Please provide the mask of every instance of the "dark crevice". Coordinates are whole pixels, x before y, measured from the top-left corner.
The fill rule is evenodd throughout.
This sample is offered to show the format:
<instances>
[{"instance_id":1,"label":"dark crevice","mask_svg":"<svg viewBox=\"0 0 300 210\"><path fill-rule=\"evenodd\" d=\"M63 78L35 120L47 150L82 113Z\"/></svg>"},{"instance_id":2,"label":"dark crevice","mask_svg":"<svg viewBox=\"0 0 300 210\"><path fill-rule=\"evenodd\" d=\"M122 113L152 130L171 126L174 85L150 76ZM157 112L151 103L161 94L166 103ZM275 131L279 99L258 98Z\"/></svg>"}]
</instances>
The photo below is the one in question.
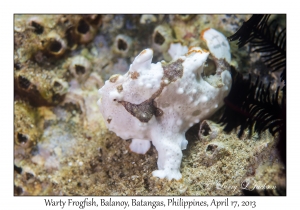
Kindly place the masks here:
<instances>
[{"instance_id":1,"label":"dark crevice","mask_svg":"<svg viewBox=\"0 0 300 210\"><path fill-rule=\"evenodd\" d=\"M165 42L165 38L158 32L157 31L154 38L154 42L159 45L161 45Z\"/></svg>"},{"instance_id":2,"label":"dark crevice","mask_svg":"<svg viewBox=\"0 0 300 210\"><path fill-rule=\"evenodd\" d=\"M21 195L23 193L23 189L21 187L17 186L14 185L14 195Z\"/></svg>"},{"instance_id":3,"label":"dark crevice","mask_svg":"<svg viewBox=\"0 0 300 210\"><path fill-rule=\"evenodd\" d=\"M55 81L53 85L53 87L56 91L60 91L62 88L63 87L59 82Z\"/></svg>"},{"instance_id":4,"label":"dark crevice","mask_svg":"<svg viewBox=\"0 0 300 210\"><path fill-rule=\"evenodd\" d=\"M28 137L23 134L19 133L17 135L18 142L21 143L26 143L28 141Z\"/></svg>"},{"instance_id":5,"label":"dark crevice","mask_svg":"<svg viewBox=\"0 0 300 210\"><path fill-rule=\"evenodd\" d=\"M67 41L67 45L70 49L71 48L76 44L76 35L74 33L74 26L69 28L68 28L65 33L65 37Z\"/></svg>"},{"instance_id":6,"label":"dark crevice","mask_svg":"<svg viewBox=\"0 0 300 210\"><path fill-rule=\"evenodd\" d=\"M14 67L16 70L20 70L22 67L23 66L19 63L14 63Z\"/></svg>"},{"instance_id":7,"label":"dark crevice","mask_svg":"<svg viewBox=\"0 0 300 210\"><path fill-rule=\"evenodd\" d=\"M214 154L214 152L217 148L218 146L213 144L209 144L207 147L206 151L212 154L213 152Z\"/></svg>"},{"instance_id":8,"label":"dark crevice","mask_svg":"<svg viewBox=\"0 0 300 210\"><path fill-rule=\"evenodd\" d=\"M23 173L22 172L22 168L15 165L14 166L14 171L15 171L19 174Z\"/></svg>"},{"instance_id":9,"label":"dark crevice","mask_svg":"<svg viewBox=\"0 0 300 210\"><path fill-rule=\"evenodd\" d=\"M64 96L65 95L55 94L52 96L52 99L53 103L58 103L63 100Z\"/></svg>"},{"instance_id":10,"label":"dark crevice","mask_svg":"<svg viewBox=\"0 0 300 210\"><path fill-rule=\"evenodd\" d=\"M32 21L31 24L31 26L35 27L34 28L34 32L37 34L42 34L44 30L44 27L38 23L34 21Z\"/></svg>"},{"instance_id":11,"label":"dark crevice","mask_svg":"<svg viewBox=\"0 0 300 210\"><path fill-rule=\"evenodd\" d=\"M31 84L29 80L25 77L20 75L18 78L18 80L20 87L24 89L28 89L28 88L30 85Z\"/></svg>"},{"instance_id":12,"label":"dark crevice","mask_svg":"<svg viewBox=\"0 0 300 210\"><path fill-rule=\"evenodd\" d=\"M62 45L59 41L54 39L55 40L52 40L49 44L48 48L50 52L57 53L62 49Z\"/></svg>"},{"instance_id":13,"label":"dark crevice","mask_svg":"<svg viewBox=\"0 0 300 210\"><path fill-rule=\"evenodd\" d=\"M26 180L28 180L35 177L34 176L32 173L26 172L25 175L26 176Z\"/></svg>"},{"instance_id":14,"label":"dark crevice","mask_svg":"<svg viewBox=\"0 0 300 210\"><path fill-rule=\"evenodd\" d=\"M75 70L77 75L81 75L85 73L85 67L80 65L75 65Z\"/></svg>"},{"instance_id":15,"label":"dark crevice","mask_svg":"<svg viewBox=\"0 0 300 210\"><path fill-rule=\"evenodd\" d=\"M85 20L81 19L79 22L79 23L77 27L77 31L82 34L86 34L89 30L89 26L87 22Z\"/></svg>"},{"instance_id":16,"label":"dark crevice","mask_svg":"<svg viewBox=\"0 0 300 210\"><path fill-rule=\"evenodd\" d=\"M204 120L200 125L200 131L201 135L206 136L208 136L211 131L211 129L206 120Z\"/></svg>"},{"instance_id":17,"label":"dark crevice","mask_svg":"<svg viewBox=\"0 0 300 210\"><path fill-rule=\"evenodd\" d=\"M122 51L125 51L127 48L128 47L126 42L124 40L120 39L118 39L118 49Z\"/></svg>"},{"instance_id":18,"label":"dark crevice","mask_svg":"<svg viewBox=\"0 0 300 210\"><path fill-rule=\"evenodd\" d=\"M215 75L216 73L217 67L214 61L210 58L208 58L206 62L206 64L203 69L203 75L207 77L211 75Z\"/></svg>"}]
</instances>

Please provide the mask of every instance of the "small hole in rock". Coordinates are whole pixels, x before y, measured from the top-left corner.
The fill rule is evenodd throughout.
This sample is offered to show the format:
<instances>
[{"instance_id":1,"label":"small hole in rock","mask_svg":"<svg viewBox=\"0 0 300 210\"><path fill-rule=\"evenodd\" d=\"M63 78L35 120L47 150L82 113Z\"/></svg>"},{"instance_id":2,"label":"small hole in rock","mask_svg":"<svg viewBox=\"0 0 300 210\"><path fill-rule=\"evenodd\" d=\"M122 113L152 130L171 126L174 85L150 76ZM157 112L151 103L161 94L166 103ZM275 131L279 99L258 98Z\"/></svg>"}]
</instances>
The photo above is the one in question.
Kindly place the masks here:
<instances>
[{"instance_id":1,"label":"small hole in rock","mask_svg":"<svg viewBox=\"0 0 300 210\"><path fill-rule=\"evenodd\" d=\"M14 63L14 67L16 70L20 70L22 66L21 65L20 63Z\"/></svg>"},{"instance_id":2,"label":"small hole in rock","mask_svg":"<svg viewBox=\"0 0 300 210\"><path fill-rule=\"evenodd\" d=\"M26 180L28 180L34 177L35 176L31 173L26 172L25 177L26 175Z\"/></svg>"},{"instance_id":3,"label":"small hole in rock","mask_svg":"<svg viewBox=\"0 0 300 210\"><path fill-rule=\"evenodd\" d=\"M144 179L144 186L147 191L150 189L150 185L149 181L145 178Z\"/></svg>"},{"instance_id":4,"label":"small hole in rock","mask_svg":"<svg viewBox=\"0 0 300 210\"><path fill-rule=\"evenodd\" d=\"M55 40L52 40L49 44L49 49L48 47L49 51L56 53L57 53L62 49L62 45L59 41Z\"/></svg>"},{"instance_id":5,"label":"small hole in rock","mask_svg":"<svg viewBox=\"0 0 300 210\"><path fill-rule=\"evenodd\" d=\"M106 149L108 149L113 145L109 142L105 145L106 147Z\"/></svg>"},{"instance_id":6,"label":"small hole in rock","mask_svg":"<svg viewBox=\"0 0 300 210\"><path fill-rule=\"evenodd\" d=\"M207 147L206 152L211 153L211 154L214 153L214 152L217 148L218 146L213 144L209 144Z\"/></svg>"},{"instance_id":7,"label":"small hole in rock","mask_svg":"<svg viewBox=\"0 0 300 210\"><path fill-rule=\"evenodd\" d=\"M34 21L32 21L31 23L31 27L32 26L35 28L34 31L36 34L42 34L44 30L44 27L38 23Z\"/></svg>"},{"instance_id":8,"label":"small hole in rock","mask_svg":"<svg viewBox=\"0 0 300 210\"><path fill-rule=\"evenodd\" d=\"M55 103L57 103L61 101L62 101L63 98L64 97L58 94L54 94L52 97L52 101Z\"/></svg>"},{"instance_id":9,"label":"small hole in rock","mask_svg":"<svg viewBox=\"0 0 300 210\"><path fill-rule=\"evenodd\" d=\"M63 86L58 82L56 80L53 85L55 90L57 91L61 90Z\"/></svg>"},{"instance_id":10,"label":"small hole in rock","mask_svg":"<svg viewBox=\"0 0 300 210\"><path fill-rule=\"evenodd\" d=\"M22 168L15 165L14 166L14 171L15 171L19 174L23 173L22 172Z\"/></svg>"},{"instance_id":11,"label":"small hole in rock","mask_svg":"<svg viewBox=\"0 0 300 210\"><path fill-rule=\"evenodd\" d=\"M75 65L76 74L79 75L81 75L85 73L85 67L80 65Z\"/></svg>"},{"instance_id":12,"label":"small hole in rock","mask_svg":"<svg viewBox=\"0 0 300 210\"><path fill-rule=\"evenodd\" d=\"M209 128L207 129L203 129L201 132L203 136L205 136L209 135L210 128L209 130Z\"/></svg>"},{"instance_id":13,"label":"small hole in rock","mask_svg":"<svg viewBox=\"0 0 300 210\"><path fill-rule=\"evenodd\" d=\"M76 41L76 35L74 33L74 27L71 27L67 29L65 33L65 35L67 42L67 46L71 48L75 45Z\"/></svg>"},{"instance_id":14,"label":"small hole in rock","mask_svg":"<svg viewBox=\"0 0 300 210\"><path fill-rule=\"evenodd\" d=\"M124 40L120 39L118 39L118 49L124 51L127 49L127 44Z\"/></svg>"},{"instance_id":15,"label":"small hole in rock","mask_svg":"<svg viewBox=\"0 0 300 210\"><path fill-rule=\"evenodd\" d=\"M211 130L210 126L208 125L207 121L203 121L200 125L200 131L201 135L205 136L209 135L209 134Z\"/></svg>"},{"instance_id":16,"label":"small hole in rock","mask_svg":"<svg viewBox=\"0 0 300 210\"><path fill-rule=\"evenodd\" d=\"M86 22L86 20L85 22L82 18L79 22L77 29L78 32L82 34L86 34L89 30L89 26Z\"/></svg>"},{"instance_id":17,"label":"small hole in rock","mask_svg":"<svg viewBox=\"0 0 300 210\"><path fill-rule=\"evenodd\" d=\"M154 42L157 44L161 45L165 42L165 38L158 32L157 31L154 38Z\"/></svg>"},{"instance_id":18,"label":"small hole in rock","mask_svg":"<svg viewBox=\"0 0 300 210\"><path fill-rule=\"evenodd\" d=\"M23 189L20 187L14 185L14 195L21 195L23 193Z\"/></svg>"},{"instance_id":19,"label":"small hole in rock","mask_svg":"<svg viewBox=\"0 0 300 210\"><path fill-rule=\"evenodd\" d=\"M76 104L71 102L70 103L66 103L62 106L61 107L65 109L67 111L73 113L71 112L76 111L76 113L82 114L82 111L79 104L77 102Z\"/></svg>"},{"instance_id":20,"label":"small hole in rock","mask_svg":"<svg viewBox=\"0 0 300 210\"><path fill-rule=\"evenodd\" d=\"M31 84L29 80L23 76L20 75L18 78L18 80L20 87L24 89L28 89L28 88L30 85Z\"/></svg>"},{"instance_id":21,"label":"small hole in rock","mask_svg":"<svg viewBox=\"0 0 300 210\"><path fill-rule=\"evenodd\" d=\"M18 132L17 137L19 143L24 143L24 144L28 141L28 137L20 133L19 134Z\"/></svg>"}]
</instances>

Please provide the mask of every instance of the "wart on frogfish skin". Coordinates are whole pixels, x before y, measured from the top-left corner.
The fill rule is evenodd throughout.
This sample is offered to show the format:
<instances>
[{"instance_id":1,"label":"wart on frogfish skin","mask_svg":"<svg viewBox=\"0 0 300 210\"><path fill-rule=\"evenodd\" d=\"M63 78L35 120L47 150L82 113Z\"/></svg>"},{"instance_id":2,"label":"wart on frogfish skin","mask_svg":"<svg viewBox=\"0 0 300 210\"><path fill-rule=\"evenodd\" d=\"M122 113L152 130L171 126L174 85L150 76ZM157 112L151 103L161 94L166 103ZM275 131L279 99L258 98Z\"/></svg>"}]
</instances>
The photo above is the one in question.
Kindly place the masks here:
<instances>
[{"instance_id":1,"label":"wart on frogfish skin","mask_svg":"<svg viewBox=\"0 0 300 210\"><path fill-rule=\"evenodd\" d=\"M139 73L136 71L132 72L130 74L131 79L137 79L139 77Z\"/></svg>"}]
</instances>

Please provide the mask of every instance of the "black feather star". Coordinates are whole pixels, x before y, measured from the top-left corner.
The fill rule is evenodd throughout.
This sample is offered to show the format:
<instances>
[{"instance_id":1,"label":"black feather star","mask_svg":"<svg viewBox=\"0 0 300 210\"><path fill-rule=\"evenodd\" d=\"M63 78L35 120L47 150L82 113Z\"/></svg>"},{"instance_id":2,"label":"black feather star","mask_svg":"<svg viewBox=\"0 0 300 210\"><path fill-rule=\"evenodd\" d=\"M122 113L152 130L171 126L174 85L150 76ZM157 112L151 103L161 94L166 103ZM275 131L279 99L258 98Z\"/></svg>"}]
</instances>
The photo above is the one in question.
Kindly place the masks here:
<instances>
[{"instance_id":1,"label":"black feather star","mask_svg":"<svg viewBox=\"0 0 300 210\"><path fill-rule=\"evenodd\" d=\"M257 78L255 83L251 82L251 74L248 79L243 79L242 75L232 68L232 75L233 81L231 90L228 96L224 98L225 108L222 116L219 121L220 125L225 125L223 130L228 133L234 130L238 130L238 137L241 138L245 130L249 129L248 137L251 137L253 131L260 135L263 131L268 130L274 137L277 132L279 140L277 146L282 162L286 165L286 98L284 95L280 96L279 86L275 93L271 94L270 87L270 82L266 89L259 80L259 78Z\"/></svg>"},{"instance_id":2,"label":"black feather star","mask_svg":"<svg viewBox=\"0 0 300 210\"><path fill-rule=\"evenodd\" d=\"M249 43L252 48L253 48L253 52L257 52L261 53L261 58L264 63L275 71L281 71L281 81L284 81L284 85L283 90L285 94L286 78L286 29L280 29L279 25L275 23L278 21L275 18L271 23L267 23L271 15L254 14L248 21L244 22L241 28L232 36L228 37L229 41L233 41L238 40L238 47L240 48Z\"/></svg>"},{"instance_id":3,"label":"black feather star","mask_svg":"<svg viewBox=\"0 0 300 210\"><path fill-rule=\"evenodd\" d=\"M225 125L224 130L226 132L230 132L240 126L238 133L238 137L241 138L245 130L249 128L249 136L252 136L252 128L259 134L268 129L273 136L278 132L283 132L283 128L285 123L285 97L281 97L279 101L279 87L277 91L271 95L270 86L270 82L267 88L265 88L261 81L260 83L258 77L255 83L251 82L251 74L247 80L243 79L242 75L233 68L231 69L233 81L231 90L228 96L224 98L225 106L225 110L219 122L223 125Z\"/></svg>"},{"instance_id":4,"label":"black feather star","mask_svg":"<svg viewBox=\"0 0 300 210\"><path fill-rule=\"evenodd\" d=\"M272 135L279 134L279 141L277 145L282 160L285 165L286 161L286 102L285 85L282 90L284 94L280 94L279 86L273 94L270 89L270 82L266 88L257 78L255 84L251 80L251 74L247 80L231 66L231 72L233 81L231 90L228 96L224 98L225 108L224 112L220 119L219 123L225 125L224 132L230 132L239 128L238 137L241 138L245 130L249 129L249 136L251 136L253 131L259 134L268 129ZM231 41L238 40L238 46L241 47L248 43L253 47L254 51L262 53L262 58L265 63L275 71L282 70L281 79L286 83L286 50L285 29L280 31L277 26L273 27L274 21L268 25L269 15L253 15L248 21L243 23L242 27L233 35L227 38Z\"/></svg>"}]
</instances>

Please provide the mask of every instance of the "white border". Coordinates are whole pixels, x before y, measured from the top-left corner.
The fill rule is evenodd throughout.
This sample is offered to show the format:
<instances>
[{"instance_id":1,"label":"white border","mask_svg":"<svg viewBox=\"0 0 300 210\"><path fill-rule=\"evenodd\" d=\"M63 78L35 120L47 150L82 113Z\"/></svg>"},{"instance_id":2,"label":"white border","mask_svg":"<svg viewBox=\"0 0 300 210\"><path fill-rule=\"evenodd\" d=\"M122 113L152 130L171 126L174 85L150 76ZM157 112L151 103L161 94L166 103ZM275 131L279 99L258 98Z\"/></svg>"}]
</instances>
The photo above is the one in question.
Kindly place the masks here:
<instances>
[{"instance_id":1,"label":"white border","mask_svg":"<svg viewBox=\"0 0 300 210\"><path fill-rule=\"evenodd\" d=\"M0 137L2 150L0 153L1 166L0 203L1 209L18 209L29 208L33 210L45 208L43 197L14 197L13 194L13 87L13 14L16 13L202 13L206 14L225 13L233 14L238 13L287 13L287 66L288 70L287 77L288 82L287 89L287 142L287 197L230 197L228 198L241 201L244 200L257 200L258 206L254 209L270 209L273 207L294 207L299 208L297 203L299 195L298 190L300 186L298 180L299 174L299 142L297 129L300 106L299 101L299 87L295 86L299 83L299 55L297 47L299 46L299 23L300 17L297 10L298 6L288 1L282 2L256 0L216 1L194 1L170 1L154 0L146 2L138 1L72 1L51 0L47 1L25 0L9 1L1 2L0 11L1 16L0 23L1 59L2 65L0 65L1 78L0 82L1 94L1 107L0 111L1 121L1 133ZM113 197L122 200L129 200L134 197ZM197 199L211 201L212 197L202 197ZM163 200L168 199L168 197L154 197L155 200ZM221 200L226 197L217 197L216 199ZM82 197L75 198L80 200ZM145 197L150 199L153 197Z\"/></svg>"}]
</instances>

